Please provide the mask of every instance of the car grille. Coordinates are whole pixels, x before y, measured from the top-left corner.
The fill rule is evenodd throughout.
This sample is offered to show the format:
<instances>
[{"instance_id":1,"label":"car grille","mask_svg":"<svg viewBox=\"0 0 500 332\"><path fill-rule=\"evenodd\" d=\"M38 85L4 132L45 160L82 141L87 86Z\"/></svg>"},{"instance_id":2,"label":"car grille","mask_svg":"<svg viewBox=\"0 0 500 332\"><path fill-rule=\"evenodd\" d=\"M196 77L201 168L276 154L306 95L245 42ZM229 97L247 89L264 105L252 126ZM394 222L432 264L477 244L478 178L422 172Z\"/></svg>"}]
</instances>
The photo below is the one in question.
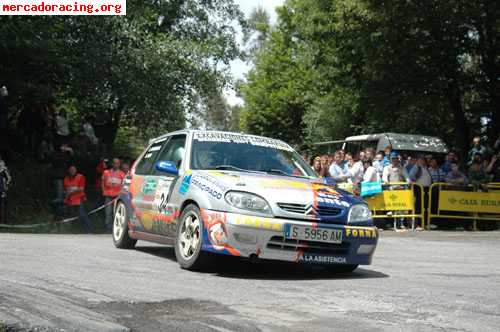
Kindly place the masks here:
<instances>
[{"instance_id":1,"label":"car grille","mask_svg":"<svg viewBox=\"0 0 500 332\"><path fill-rule=\"evenodd\" d=\"M305 214L307 209L307 205L302 204L284 203L278 203L278 206L283 210L289 212L301 214Z\"/></svg>"},{"instance_id":2,"label":"car grille","mask_svg":"<svg viewBox=\"0 0 500 332\"><path fill-rule=\"evenodd\" d=\"M306 214L310 207L310 205L301 204L285 203L278 203L278 205L282 210L293 213L302 214ZM316 207L315 210L317 215L327 217L337 216L341 214L342 209L334 207Z\"/></svg>"},{"instance_id":3,"label":"car grille","mask_svg":"<svg viewBox=\"0 0 500 332\"><path fill-rule=\"evenodd\" d=\"M328 254L347 254L349 247L349 243L345 242L338 244L327 243L314 241L307 241L301 240L287 239L282 236L273 236L269 241L266 248L273 249L290 251L294 251L301 250L307 252L321 254L321 253Z\"/></svg>"}]
</instances>

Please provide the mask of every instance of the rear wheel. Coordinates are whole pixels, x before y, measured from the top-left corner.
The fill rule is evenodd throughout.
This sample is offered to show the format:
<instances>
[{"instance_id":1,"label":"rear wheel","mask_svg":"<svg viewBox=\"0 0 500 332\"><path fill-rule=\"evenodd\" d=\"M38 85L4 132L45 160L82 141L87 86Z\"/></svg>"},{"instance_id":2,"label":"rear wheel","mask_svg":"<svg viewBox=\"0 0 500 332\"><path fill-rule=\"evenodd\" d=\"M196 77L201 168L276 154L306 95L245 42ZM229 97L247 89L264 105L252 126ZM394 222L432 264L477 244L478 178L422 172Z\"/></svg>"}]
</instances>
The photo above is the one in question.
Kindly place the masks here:
<instances>
[{"instance_id":1,"label":"rear wheel","mask_svg":"<svg viewBox=\"0 0 500 332\"><path fill-rule=\"evenodd\" d=\"M203 222L199 208L193 204L189 204L184 210L177 225L177 231L175 249L176 258L181 268L191 270L201 270L207 268L212 261L213 256L201 250L203 243Z\"/></svg>"},{"instance_id":2,"label":"rear wheel","mask_svg":"<svg viewBox=\"0 0 500 332\"><path fill-rule=\"evenodd\" d=\"M126 249L130 249L134 247L137 241L137 240L130 238L128 231L128 216L126 207L123 202L119 201L117 204L114 217L113 226L113 240L114 244L117 248Z\"/></svg>"}]
</instances>

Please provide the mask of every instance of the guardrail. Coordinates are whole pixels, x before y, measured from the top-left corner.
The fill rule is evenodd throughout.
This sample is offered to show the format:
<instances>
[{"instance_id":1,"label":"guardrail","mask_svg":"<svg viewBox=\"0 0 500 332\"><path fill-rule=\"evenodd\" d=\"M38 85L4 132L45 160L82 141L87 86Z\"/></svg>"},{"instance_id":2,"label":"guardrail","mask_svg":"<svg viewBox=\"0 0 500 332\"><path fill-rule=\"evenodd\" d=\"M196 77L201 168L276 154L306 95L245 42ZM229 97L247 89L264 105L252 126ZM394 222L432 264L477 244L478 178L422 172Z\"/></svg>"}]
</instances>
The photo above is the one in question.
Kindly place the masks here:
<instances>
[{"instance_id":1,"label":"guardrail","mask_svg":"<svg viewBox=\"0 0 500 332\"><path fill-rule=\"evenodd\" d=\"M500 221L500 183L490 183L483 186L483 191L477 191L475 187L471 185L455 185L447 183L435 183L430 186L429 193L430 197L427 209L428 213L426 230L433 219L439 223L439 219L444 219L473 220L473 230L477 231L477 221Z\"/></svg>"},{"instance_id":2,"label":"guardrail","mask_svg":"<svg viewBox=\"0 0 500 332\"><path fill-rule=\"evenodd\" d=\"M370 209L374 219L382 219L393 218L395 223L397 218L412 218L412 229L415 229L415 219L419 219L423 229L425 225L424 192L423 187L417 184L409 184L405 182L398 182L394 183L382 184L383 192L373 196L364 198Z\"/></svg>"}]
</instances>

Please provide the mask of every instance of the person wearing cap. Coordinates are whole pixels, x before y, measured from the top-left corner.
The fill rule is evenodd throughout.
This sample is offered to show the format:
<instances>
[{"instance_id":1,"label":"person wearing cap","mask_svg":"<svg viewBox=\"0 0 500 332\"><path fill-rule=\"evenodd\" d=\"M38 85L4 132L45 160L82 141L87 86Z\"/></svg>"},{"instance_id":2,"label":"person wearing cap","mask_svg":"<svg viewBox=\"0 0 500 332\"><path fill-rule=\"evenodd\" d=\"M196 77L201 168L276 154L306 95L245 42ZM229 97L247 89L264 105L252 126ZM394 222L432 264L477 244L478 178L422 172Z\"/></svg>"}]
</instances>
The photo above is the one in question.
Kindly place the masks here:
<instances>
[{"instance_id":1,"label":"person wearing cap","mask_svg":"<svg viewBox=\"0 0 500 332\"><path fill-rule=\"evenodd\" d=\"M390 164L384 167L382 175L382 182L386 184L391 183L400 182L404 182L403 169L400 162L399 155L394 151L389 154Z\"/></svg>"},{"instance_id":2,"label":"person wearing cap","mask_svg":"<svg viewBox=\"0 0 500 332\"><path fill-rule=\"evenodd\" d=\"M390 163L390 155L392 151L392 145L388 145L384 150L384 156L382 162L383 166L385 167L389 165Z\"/></svg>"}]
</instances>

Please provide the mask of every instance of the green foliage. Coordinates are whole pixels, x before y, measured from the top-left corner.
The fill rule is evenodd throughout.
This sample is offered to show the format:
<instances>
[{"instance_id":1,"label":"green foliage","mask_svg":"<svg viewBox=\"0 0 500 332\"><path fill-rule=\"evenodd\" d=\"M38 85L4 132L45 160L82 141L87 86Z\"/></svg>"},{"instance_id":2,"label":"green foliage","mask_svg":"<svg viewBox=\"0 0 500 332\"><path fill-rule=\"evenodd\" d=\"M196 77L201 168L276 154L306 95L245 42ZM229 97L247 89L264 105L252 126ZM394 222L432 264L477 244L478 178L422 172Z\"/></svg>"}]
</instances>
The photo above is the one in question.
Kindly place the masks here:
<instances>
[{"instance_id":1,"label":"green foliage","mask_svg":"<svg viewBox=\"0 0 500 332\"><path fill-rule=\"evenodd\" d=\"M498 38L500 34L499 3L491 0L484 0L472 2L463 0L419 2L364 0L288 0L278 11L279 21L266 40L263 49L253 57L254 66L242 90L246 105L241 115L243 128L251 132L278 137L297 143L310 143L325 140L342 138L348 135L389 131L437 135L463 150L467 148L469 136L481 128L481 118L490 119L490 138L495 140L500 124L499 114L500 104L498 82L500 75L500 56Z\"/></svg>"},{"instance_id":2,"label":"green foliage","mask_svg":"<svg viewBox=\"0 0 500 332\"><path fill-rule=\"evenodd\" d=\"M260 5L253 9L248 19L246 28L243 35L243 42L246 46L247 53L251 56L255 56L264 46L264 44L268 37L271 31L270 16L268 12Z\"/></svg>"},{"instance_id":3,"label":"green foliage","mask_svg":"<svg viewBox=\"0 0 500 332\"><path fill-rule=\"evenodd\" d=\"M144 130L154 126L156 134L184 127L187 113L196 109L199 101L225 86L229 79L226 69L230 61L240 55L235 39L235 27L243 22L242 14L232 0L204 0L142 1L134 0L127 3L127 16L121 17L56 17L0 17L0 51L3 56L0 65L0 77L10 89L12 109L19 110L37 103L44 103L59 95L74 101L79 117L94 116L105 113L111 118L115 138L120 123Z\"/></svg>"},{"instance_id":4,"label":"green foliage","mask_svg":"<svg viewBox=\"0 0 500 332\"><path fill-rule=\"evenodd\" d=\"M294 55L294 50L289 47L292 42L291 37L279 31L273 31L267 45L257 56L255 60L255 69L251 70L247 78L248 83L242 87L242 92L245 99L245 108L241 115L241 127L247 131L264 135L280 137L292 143L300 142L300 135L297 135L297 128L301 127L302 117L305 111L305 105L311 102L308 91L313 83L312 74L307 68L303 58Z\"/></svg>"}]
</instances>

